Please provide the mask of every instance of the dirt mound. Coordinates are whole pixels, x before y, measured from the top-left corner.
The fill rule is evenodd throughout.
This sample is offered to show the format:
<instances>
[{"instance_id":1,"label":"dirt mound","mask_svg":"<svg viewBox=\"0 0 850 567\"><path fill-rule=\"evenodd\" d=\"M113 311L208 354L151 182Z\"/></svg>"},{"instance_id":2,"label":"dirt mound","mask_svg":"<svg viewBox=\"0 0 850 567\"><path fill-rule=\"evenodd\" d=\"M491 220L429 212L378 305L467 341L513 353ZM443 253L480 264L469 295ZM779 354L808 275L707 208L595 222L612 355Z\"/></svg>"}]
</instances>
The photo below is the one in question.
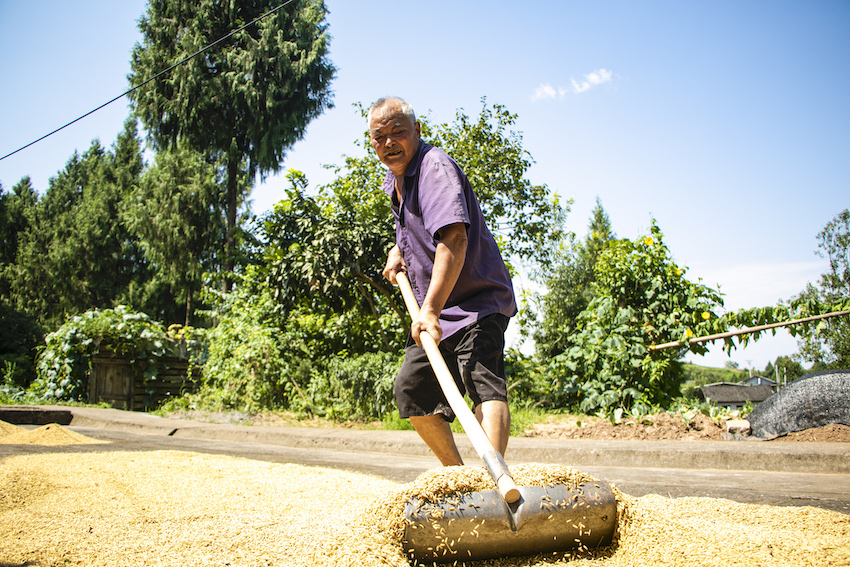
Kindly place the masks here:
<instances>
[{"instance_id":1,"label":"dirt mound","mask_svg":"<svg viewBox=\"0 0 850 567\"><path fill-rule=\"evenodd\" d=\"M0 471L0 555L4 563L43 566L66 564L101 567L171 565L181 566L244 565L410 567L401 547L391 502L412 487L344 471L171 451L81 453L32 454L6 457ZM850 565L850 516L822 509L740 504L726 500L706 498L673 499L652 495L636 498L622 495L618 542L613 547L582 552L479 562L480 567L511 566L627 567L632 565L749 567L755 564L777 566ZM441 468L437 473L457 485L466 474L486 480L486 475L472 467L461 467L454 474Z\"/></svg>"},{"instance_id":2,"label":"dirt mound","mask_svg":"<svg viewBox=\"0 0 850 567\"><path fill-rule=\"evenodd\" d=\"M771 441L790 442L827 442L850 443L850 426L839 424L830 424L825 426L791 433L775 438Z\"/></svg>"},{"instance_id":3,"label":"dirt mound","mask_svg":"<svg viewBox=\"0 0 850 567\"><path fill-rule=\"evenodd\" d=\"M703 440L722 440L725 429L725 422L716 422L704 414L699 414L689 419L680 414L661 413L640 418L627 419L615 424L608 420L594 417L581 417L569 416L562 418L551 418L548 423L533 425L524 432L524 436L550 438L612 440L686 440L690 441Z\"/></svg>"},{"instance_id":4,"label":"dirt mound","mask_svg":"<svg viewBox=\"0 0 850 567\"><path fill-rule=\"evenodd\" d=\"M698 414L689 420L680 414L661 413L638 419L628 419L615 424L608 420L596 417L578 416L551 417L547 423L533 425L524 431L523 436L545 438L612 440L642 440L649 441L672 440L697 441L702 440L717 441L725 439L726 425L725 420L715 421L703 414ZM850 443L850 426L839 424L830 424L825 426L786 434L775 438L770 441L795 442L817 442Z\"/></svg>"},{"instance_id":5,"label":"dirt mound","mask_svg":"<svg viewBox=\"0 0 850 567\"><path fill-rule=\"evenodd\" d=\"M29 430L13 426L17 430L0 438L0 444L45 445L50 446L84 444L92 444L107 443L107 442L93 439L69 430L60 425L54 423L43 426L33 430Z\"/></svg>"}]
</instances>

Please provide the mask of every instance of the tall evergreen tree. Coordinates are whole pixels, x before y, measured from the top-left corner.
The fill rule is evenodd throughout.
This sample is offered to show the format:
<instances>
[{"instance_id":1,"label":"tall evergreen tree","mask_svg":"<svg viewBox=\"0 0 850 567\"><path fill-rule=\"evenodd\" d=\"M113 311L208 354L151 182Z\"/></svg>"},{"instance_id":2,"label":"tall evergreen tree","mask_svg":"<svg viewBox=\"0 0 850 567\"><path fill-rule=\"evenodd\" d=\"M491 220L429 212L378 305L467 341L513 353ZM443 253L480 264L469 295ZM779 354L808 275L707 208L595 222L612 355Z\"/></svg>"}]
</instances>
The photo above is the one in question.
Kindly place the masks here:
<instances>
[{"instance_id":1,"label":"tall evergreen tree","mask_svg":"<svg viewBox=\"0 0 850 567\"><path fill-rule=\"evenodd\" d=\"M0 301L8 305L13 305L11 282L14 276L14 271L20 242L35 220L35 210L38 196L33 187L30 179L27 175L13 187L11 193L6 193L0 184Z\"/></svg>"},{"instance_id":2,"label":"tall evergreen tree","mask_svg":"<svg viewBox=\"0 0 850 567\"><path fill-rule=\"evenodd\" d=\"M235 255L240 178L279 171L286 151L304 135L307 124L331 105L329 89L335 70L328 58L329 37L325 20L327 10L322 0L297 0L257 23L238 32L226 41L142 86L145 81L277 6L273 0L220 2L216 0L152 0L139 24L143 40L133 50L129 80L133 86L141 86L131 96L135 111L149 132L157 149L169 148L181 139L198 152L207 152L224 166L226 213L225 271L232 270Z\"/></svg>"},{"instance_id":3,"label":"tall evergreen tree","mask_svg":"<svg viewBox=\"0 0 850 567\"><path fill-rule=\"evenodd\" d=\"M563 352L572 345L571 337L575 331L579 314L588 306L593 297L593 283L596 279L594 271L599 256L616 237L607 214L602 205L601 200L597 197L585 239L562 252L545 280L546 292L538 301L542 319L532 332L538 353L545 359Z\"/></svg>"},{"instance_id":4,"label":"tall evergreen tree","mask_svg":"<svg viewBox=\"0 0 850 567\"><path fill-rule=\"evenodd\" d=\"M17 308L34 314L48 328L62 321L64 317L93 308L110 307L121 298L126 297L128 288L147 274L143 273L144 264L133 237L120 220L122 208L135 187L142 167L141 150L133 121L128 121L111 152L106 150L96 140L82 156L75 153L62 171L52 178L45 194L37 203L33 222L21 236L11 280L11 295Z\"/></svg>"},{"instance_id":5,"label":"tall evergreen tree","mask_svg":"<svg viewBox=\"0 0 850 567\"><path fill-rule=\"evenodd\" d=\"M180 298L185 306L184 325L190 325L194 310L193 298L201 286L203 272L212 270L217 257L216 245L221 243L224 229L219 205L220 201L214 167L203 160L202 156L179 145L172 150L157 153L155 165L144 173L138 191L124 211L124 221L139 238L147 259L156 265L160 281L168 282L171 294Z\"/></svg>"}]
</instances>

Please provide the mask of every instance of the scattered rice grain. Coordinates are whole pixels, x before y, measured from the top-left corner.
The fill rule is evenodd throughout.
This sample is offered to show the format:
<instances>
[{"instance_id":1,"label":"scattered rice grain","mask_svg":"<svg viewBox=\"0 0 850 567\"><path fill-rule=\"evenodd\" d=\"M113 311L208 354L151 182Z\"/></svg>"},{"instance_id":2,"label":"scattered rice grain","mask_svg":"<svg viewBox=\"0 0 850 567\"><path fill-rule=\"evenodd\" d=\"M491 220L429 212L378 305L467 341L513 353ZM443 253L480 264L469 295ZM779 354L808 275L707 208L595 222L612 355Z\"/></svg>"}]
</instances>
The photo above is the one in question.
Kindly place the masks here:
<instances>
[{"instance_id":1,"label":"scattered rice grain","mask_svg":"<svg viewBox=\"0 0 850 567\"><path fill-rule=\"evenodd\" d=\"M15 455L0 461L0 562L44 567L60 564L106 567L133 566L314 566L409 567L401 543L403 504L410 495L436 499L460 492L494 488L483 467L437 468L404 485L364 475L329 469L173 451L133 452L91 452ZM617 492L620 523L617 542L609 548L468 563L458 561L457 565L497 567L513 566L626 567L638 565L712 567L748 567L755 564L796 567L850 564L850 516L822 509L747 505L725 500L705 498L671 499L652 495L636 498ZM510 468L519 484L541 484L590 480L587 476L570 468L545 465L515 465Z\"/></svg>"}]
</instances>

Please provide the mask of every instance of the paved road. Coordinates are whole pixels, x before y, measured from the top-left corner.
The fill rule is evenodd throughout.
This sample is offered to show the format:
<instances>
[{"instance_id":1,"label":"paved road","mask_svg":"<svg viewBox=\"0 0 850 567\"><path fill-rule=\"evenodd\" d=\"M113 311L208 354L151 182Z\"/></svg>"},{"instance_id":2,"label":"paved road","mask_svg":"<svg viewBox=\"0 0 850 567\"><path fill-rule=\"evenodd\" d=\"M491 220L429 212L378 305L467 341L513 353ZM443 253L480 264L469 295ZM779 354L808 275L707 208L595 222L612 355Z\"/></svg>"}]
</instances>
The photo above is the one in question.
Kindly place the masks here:
<instances>
[{"instance_id":1,"label":"paved road","mask_svg":"<svg viewBox=\"0 0 850 567\"><path fill-rule=\"evenodd\" d=\"M557 462L569 464L589 474L616 484L623 492L636 496L652 493L670 497L694 496L724 498L740 502L790 506L810 505L850 514L850 475L841 463L849 467L850 446L834 444L781 444L725 442L707 446L702 442L691 444L678 442L658 443L581 443L549 440L511 439L507 462ZM71 430L93 438L110 441L110 445L76 445L52 447L29 445L0 445L0 459L6 455L57 452L139 451L177 450L226 455L258 460L345 469L406 482L438 464L412 432L379 432L300 428L259 428L240 426L214 426L192 422L142 418L123 412L109 415L109 419L76 416L68 426ZM465 444L460 443L468 463L478 460ZM774 469L791 470L758 470L761 458ZM835 472L812 472L820 459L822 469ZM715 466L681 466L689 463ZM739 454L738 461L728 455Z\"/></svg>"}]
</instances>

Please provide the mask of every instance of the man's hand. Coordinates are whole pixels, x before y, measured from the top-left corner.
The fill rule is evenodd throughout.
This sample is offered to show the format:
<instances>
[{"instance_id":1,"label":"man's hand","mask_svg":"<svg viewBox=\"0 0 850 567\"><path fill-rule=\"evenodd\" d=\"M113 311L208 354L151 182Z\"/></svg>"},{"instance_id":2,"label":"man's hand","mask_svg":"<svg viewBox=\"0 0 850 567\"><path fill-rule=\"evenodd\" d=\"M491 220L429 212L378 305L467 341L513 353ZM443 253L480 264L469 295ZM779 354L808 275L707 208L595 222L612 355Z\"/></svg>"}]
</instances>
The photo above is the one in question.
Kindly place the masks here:
<instances>
[{"instance_id":1,"label":"man's hand","mask_svg":"<svg viewBox=\"0 0 850 567\"><path fill-rule=\"evenodd\" d=\"M420 334L427 331L434 339L435 343L439 344L442 337L442 329L439 323L439 314L428 308L420 309L418 317L411 323L411 337L417 345L422 346Z\"/></svg>"},{"instance_id":2,"label":"man's hand","mask_svg":"<svg viewBox=\"0 0 850 567\"><path fill-rule=\"evenodd\" d=\"M396 244L389 252L385 267L382 273L383 277L389 281L393 285L397 285L396 274L400 272L406 272L406 266L399 248Z\"/></svg>"}]
</instances>

